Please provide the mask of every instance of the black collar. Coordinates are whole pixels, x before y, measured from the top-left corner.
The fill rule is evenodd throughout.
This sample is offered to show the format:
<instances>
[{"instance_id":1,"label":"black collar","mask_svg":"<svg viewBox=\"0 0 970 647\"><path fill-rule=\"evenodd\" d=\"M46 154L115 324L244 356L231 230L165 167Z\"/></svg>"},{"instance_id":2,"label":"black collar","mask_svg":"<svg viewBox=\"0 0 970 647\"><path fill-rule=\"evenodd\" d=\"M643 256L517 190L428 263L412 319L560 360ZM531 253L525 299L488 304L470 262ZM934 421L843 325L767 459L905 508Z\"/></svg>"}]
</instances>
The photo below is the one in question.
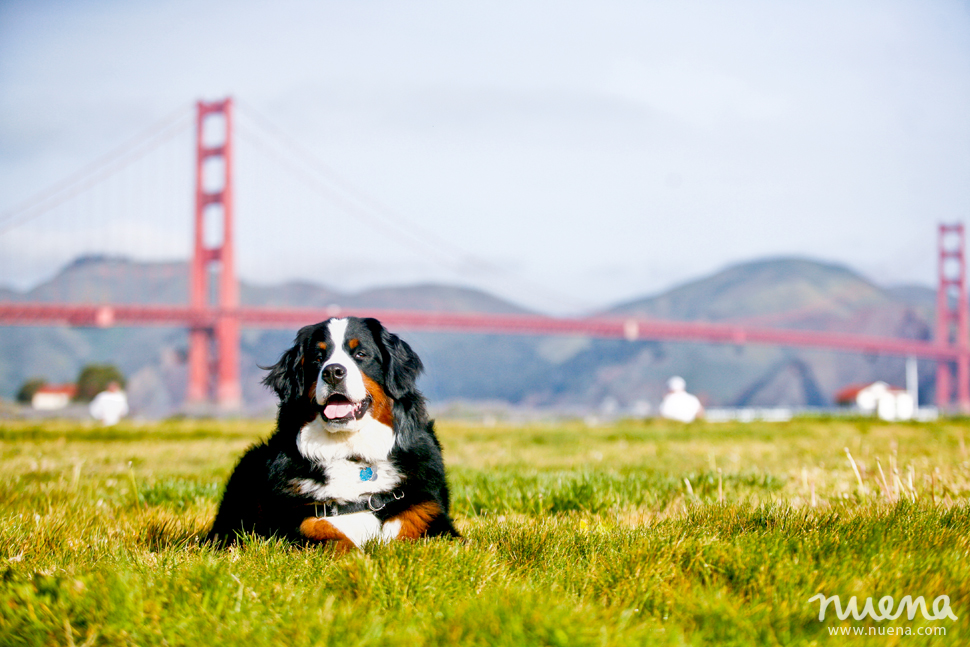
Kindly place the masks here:
<instances>
[{"instance_id":1,"label":"black collar","mask_svg":"<svg viewBox=\"0 0 970 647\"><path fill-rule=\"evenodd\" d=\"M330 517L364 511L377 512L393 501L403 498L404 494L398 491L375 493L358 500L344 503L340 503L335 500L320 501L307 503L307 507L314 508L314 517Z\"/></svg>"}]
</instances>

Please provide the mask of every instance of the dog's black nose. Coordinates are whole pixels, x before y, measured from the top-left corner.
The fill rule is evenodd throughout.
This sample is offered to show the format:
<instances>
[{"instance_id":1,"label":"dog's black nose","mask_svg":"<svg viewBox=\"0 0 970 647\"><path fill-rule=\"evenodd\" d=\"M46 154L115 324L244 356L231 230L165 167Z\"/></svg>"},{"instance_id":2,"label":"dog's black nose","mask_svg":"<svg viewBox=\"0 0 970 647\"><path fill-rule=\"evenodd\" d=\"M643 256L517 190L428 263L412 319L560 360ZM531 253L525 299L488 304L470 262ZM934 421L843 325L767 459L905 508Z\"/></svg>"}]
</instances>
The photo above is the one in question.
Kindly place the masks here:
<instances>
[{"instance_id":1,"label":"dog's black nose","mask_svg":"<svg viewBox=\"0 0 970 647\"><path fill-rule=\"evenodd\" d=\"M346 369L343 365L337 364L331 364L323 368L322 374L323 380L332 387L337 386L345 377L347 373Z\"/></svg>"}]
</instances>

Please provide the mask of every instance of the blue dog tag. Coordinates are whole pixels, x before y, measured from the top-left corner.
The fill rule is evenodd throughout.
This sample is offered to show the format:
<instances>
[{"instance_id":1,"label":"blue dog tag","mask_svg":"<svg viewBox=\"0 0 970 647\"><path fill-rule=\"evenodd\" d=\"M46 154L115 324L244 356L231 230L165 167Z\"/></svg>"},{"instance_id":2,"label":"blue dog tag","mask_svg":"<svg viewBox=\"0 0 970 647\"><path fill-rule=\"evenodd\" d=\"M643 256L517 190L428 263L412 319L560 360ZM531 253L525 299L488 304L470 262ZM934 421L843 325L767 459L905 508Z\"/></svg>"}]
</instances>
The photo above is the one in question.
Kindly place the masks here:
<instances>
[{"instance_id":1,"label":"blue dog tag","mask_svg":"<svg viewBox=\"0 0 970 647\"><path fill-rule=\"evenodd\" d=\"M377 476L373 469L370 467L360 468L359 476L361 481L371 481L376 480Z\"/></svg>"}]
</instances>

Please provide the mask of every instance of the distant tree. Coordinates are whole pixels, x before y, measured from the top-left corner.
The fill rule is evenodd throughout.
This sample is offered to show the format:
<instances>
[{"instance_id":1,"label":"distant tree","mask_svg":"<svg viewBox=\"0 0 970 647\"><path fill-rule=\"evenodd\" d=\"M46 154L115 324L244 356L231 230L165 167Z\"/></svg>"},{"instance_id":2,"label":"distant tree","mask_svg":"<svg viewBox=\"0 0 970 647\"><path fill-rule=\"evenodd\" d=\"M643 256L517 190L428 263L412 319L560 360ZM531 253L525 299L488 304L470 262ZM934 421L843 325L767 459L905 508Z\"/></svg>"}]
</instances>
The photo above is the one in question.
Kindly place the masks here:
<instances>
[{"instance_id":1,"label":"distant tree","mask_svg":"<svg viewBox=\"0 0 970 647\"><path fill-rule=\"evenodd\" d=\"M89 402L99 393L105 390L111 382L117 382L120 386L125 387L125 378L116 366L109 364L90 364L83 367L77 379L77 390L76 401Z\"/></svg>"},{"instance_id":2,"label":"distant tree","mask_svg":"<svg viewBox=\"0 0 970 647\"><path fill-rule=\"evenodd\" d=\"M38 377L33 377L26 380L19 389L16 395L17 402L24 403L30 403L32 400L35 393L43 386L47 383L46 379Z\"/></svg>"}]
</instances>

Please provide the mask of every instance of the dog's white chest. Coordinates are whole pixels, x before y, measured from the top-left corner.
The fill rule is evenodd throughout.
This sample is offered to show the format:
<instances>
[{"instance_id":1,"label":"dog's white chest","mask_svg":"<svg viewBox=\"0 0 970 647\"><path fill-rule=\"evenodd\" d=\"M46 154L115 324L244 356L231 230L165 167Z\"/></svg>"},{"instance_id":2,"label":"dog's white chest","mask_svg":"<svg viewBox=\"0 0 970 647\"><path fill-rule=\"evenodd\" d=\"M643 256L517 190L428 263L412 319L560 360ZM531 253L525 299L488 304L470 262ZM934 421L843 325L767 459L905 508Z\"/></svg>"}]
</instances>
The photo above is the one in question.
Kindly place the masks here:
<instances>
[{"instance_id":1,"label":"dog's white chest","mask_svg":"<svg viewBox=\"0 0 970 647\"><path fill-rule=\"evenodd\" d=\"M401 481L401 475L387 458L394 444L393 430L371 418L367 414L361 421L362 425L358 431L333 433L326 430L319 417L301 429L297 441L298 448L303 456L321 466L328 476L326 484L310 479L303 479L297 484L301 491L319 501L335 501L343 503L360 499L368 495L394 490Z\"/></svg>"}]
</instances>

